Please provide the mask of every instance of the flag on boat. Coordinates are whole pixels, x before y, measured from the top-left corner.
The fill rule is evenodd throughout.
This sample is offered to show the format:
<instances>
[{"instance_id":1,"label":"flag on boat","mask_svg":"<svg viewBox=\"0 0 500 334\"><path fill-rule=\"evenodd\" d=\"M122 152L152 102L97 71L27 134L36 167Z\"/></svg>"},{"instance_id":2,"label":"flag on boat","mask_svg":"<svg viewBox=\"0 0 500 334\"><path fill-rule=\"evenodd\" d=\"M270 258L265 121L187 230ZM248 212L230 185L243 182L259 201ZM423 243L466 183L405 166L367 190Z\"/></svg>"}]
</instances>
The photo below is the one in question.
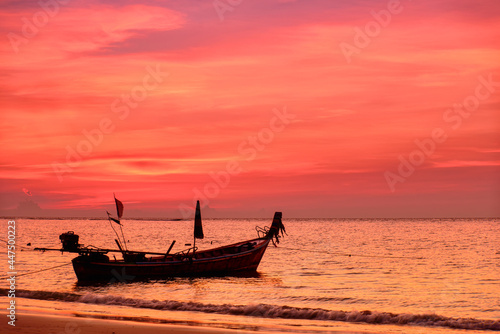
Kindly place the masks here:
<instances>
[{"instance_id":1,"label":"flag on boat","mask_svg":"<svg viewBox=\"0 0 500 334\"><path fill-rule=\"evenodd\" d=\"M197 202L195 217L194 236L194 237L199 239L203 239L204 237L202 225L201 214L200 206L200 202L198 200Z\"/></svg>"},{"instance_id":2,"label":"flag on boat","mask_svg":"<svg viewBox=\"0 0 500 334\"><path fill-rule=\"evenodd\" d=\"M107 211L106 211L108 215L108 218L114 222L120 225L121 225L121 224L120 220L114 219L116 218L111 217L111 214Z\"/></svg>"},{"instance_id":3,"label":"flag on boat","mask_svg":"<svg viewBox=\"0 0 500 334\"><path fill-rule=\"evenodd\" d=\"M116 198L114 194L114 197L116 205L118 218L121 218L123 214L123 212L124 206L122 202L117 199Z\"/></svg>"}]
</instances>

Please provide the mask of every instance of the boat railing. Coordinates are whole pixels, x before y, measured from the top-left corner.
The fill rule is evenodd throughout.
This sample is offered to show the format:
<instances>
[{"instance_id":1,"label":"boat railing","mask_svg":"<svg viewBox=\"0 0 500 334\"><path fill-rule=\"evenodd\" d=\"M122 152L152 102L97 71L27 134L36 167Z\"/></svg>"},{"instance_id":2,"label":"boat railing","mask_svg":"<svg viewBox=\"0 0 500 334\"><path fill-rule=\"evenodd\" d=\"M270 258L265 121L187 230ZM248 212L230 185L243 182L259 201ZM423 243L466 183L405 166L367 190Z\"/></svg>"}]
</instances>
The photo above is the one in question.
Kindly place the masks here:
<instances>
[{"instance_id":1,"label":"boat railing","mask_svg":"<svg viewBox=\"0 0 500 334\"><path fill-rule=\"evenodd\" d=\"M192 258L198 249L199 248L195 246L184 250L182 250L173 254L175 256L179 257L183 260Z\"/></svg>"},{"instance_id":2,"label":"boat railing","mask_svg":"<svg viewBox=\"0 0 500 334\"><path fill-rule=\"evenodd\" d=\"M266 238L269 232L270 228L271 227L265 226L266 227L255 226L255 228L257 232L258 238L262 239Z\"/></svg>"}]
</instances>

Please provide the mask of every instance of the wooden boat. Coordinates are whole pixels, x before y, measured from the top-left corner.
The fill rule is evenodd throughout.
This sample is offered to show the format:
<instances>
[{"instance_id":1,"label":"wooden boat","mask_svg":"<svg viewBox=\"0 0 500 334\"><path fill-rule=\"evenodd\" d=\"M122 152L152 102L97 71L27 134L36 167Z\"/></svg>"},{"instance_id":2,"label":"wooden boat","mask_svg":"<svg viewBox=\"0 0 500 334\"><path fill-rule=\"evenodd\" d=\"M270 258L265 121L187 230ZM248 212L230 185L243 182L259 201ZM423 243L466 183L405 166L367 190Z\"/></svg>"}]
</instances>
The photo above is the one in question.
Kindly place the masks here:
<instances>
[{"instance_id":1,"label":"wooden boat","mask_svg":"<svg viewBox=\"0 0 500 334\"><path fill-rule=\"evenodd\" d=\"M104 249L88 247L78 244L79 237L72 232L63 233L60 237L63 247L57 250L80 254L72 262L78 281L130 281L148 279L161 279L175 277L222 276L256 272L263 256L270 242L276 243L285 231L282 222L282 212L276 212L270 228L257 230L259 234L258 238L211 249L199 251L195 244L197 239L203 239L203 234L199 201L198 200L195 217L194 246L184 250L170 255L170 251L175 243L175 239L165 253L131 251L126 249L125 238L120 243L118 233L115 240L120 250ZM123 211L123 204L115 198L119 219ZM122 259L110 258L105 254L110 253L122 253ZM110 221L121 225L119 220L111 217L107 214ZM56 249L37 248L43 251Z\"/></svg>"}]
</instances>

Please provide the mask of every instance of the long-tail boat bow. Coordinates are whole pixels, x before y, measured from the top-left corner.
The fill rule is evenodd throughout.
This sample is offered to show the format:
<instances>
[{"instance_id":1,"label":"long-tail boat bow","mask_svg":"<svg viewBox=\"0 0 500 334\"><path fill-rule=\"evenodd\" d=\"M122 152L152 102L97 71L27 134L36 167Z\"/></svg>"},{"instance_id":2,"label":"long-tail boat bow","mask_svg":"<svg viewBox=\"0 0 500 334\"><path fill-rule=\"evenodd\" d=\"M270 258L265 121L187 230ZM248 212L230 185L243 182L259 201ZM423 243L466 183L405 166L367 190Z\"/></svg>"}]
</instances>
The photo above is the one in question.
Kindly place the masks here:
<instances>
[{"instance_id":1,"label":"long-tail boat bow","mask_svg":"<svg viewBox=\"0 0 500 334\"><path fill-rule=\"evenodd\" d=\"M282 222L282 212L275 212L275 213L272 224L268 232L267 233L266 237L272 240L273 244L279 244L279 238L285 236L283 235L287 233L286 232L285 228ZM281 232L281 237L280 235Z\"/></svg>"}]
</instances>

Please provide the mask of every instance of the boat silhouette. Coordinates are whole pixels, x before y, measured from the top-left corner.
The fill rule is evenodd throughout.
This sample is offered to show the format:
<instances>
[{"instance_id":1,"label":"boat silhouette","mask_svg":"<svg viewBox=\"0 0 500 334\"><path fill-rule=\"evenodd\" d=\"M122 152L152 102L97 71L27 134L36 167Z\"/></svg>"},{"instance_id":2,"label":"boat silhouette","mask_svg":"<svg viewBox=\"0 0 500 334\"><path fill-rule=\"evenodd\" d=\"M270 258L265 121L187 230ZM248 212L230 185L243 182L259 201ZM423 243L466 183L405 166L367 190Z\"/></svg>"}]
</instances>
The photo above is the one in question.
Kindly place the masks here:
<instances>
[{"instance_id":1,"label":"boat silhouette","mask_svg":"<svg viewBox=\"0 0 500 334\"><path fill-rule=\"evenodd\" d=\"M108 218L117 236L116 243L119 249L107 249L79 244L79 236L72 231L61 234L60 238L62 245L62 249L34 248L43 251L58 251L75 253L79 255L72 260L74 270L79 282L94 281L131 281L149 279L163 279L177 277L223 276L255 273L269 244L272 243L276 244L285 231L281 212L275 212L271 227L262 229L257 228L258 236L257 238L206 250L199 250L196 246L196 239L204 239L199 200L197 204L194 225L194 239L193 246L185 250L171 254L175 239L165 253L128 250L126 244L120 219L123 213L123 204L115 198L118 219L112 217L108 212ZM123 239L122 241L113 226L116 222L119 226L122 233ZM113 260L107 255L111 253L118 253L122 255L121 259L113 255Z\"/></svg>"}]
</instances>

